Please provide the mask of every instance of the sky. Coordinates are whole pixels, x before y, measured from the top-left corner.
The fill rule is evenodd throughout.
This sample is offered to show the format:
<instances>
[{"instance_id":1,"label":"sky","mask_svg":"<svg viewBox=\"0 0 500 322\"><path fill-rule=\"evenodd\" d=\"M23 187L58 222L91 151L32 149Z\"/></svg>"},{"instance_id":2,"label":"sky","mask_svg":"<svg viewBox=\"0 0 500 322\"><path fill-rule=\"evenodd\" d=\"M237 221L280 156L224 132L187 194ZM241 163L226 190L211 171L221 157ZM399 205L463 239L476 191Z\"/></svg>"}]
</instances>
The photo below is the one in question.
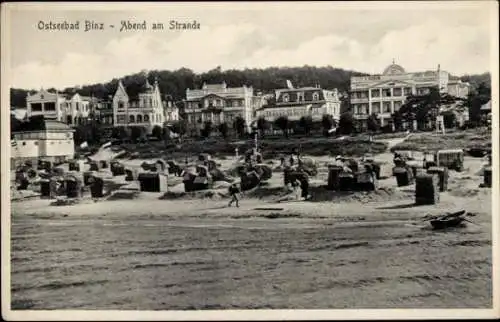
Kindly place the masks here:
<instances>
[{"instance_id":1,"label":"sky","mask_svg":"<svg viewBox=\"0 0 500 322\"><path fill-rule=\"evenodd\" d=\"M492 5L487 1L471 2L423 3L419 2L389 3L365 2L341 3L291 3L283 2L261 3L244 3L138 4L77 5L37 4L21 3L12 5L8 11L10 75L11 87L33 89L54 87L59 88L104 82L143 70L175 70L184 67L203 73L220 65L222 69L264 68L274 66L330 66L374 74L380 73L394 60L408 71L436 70L437 65L454 75L473 74L491 71L491 37L498 36L496 28L492 28ZM68 22L80 21L80 31L54 31L38 30L39 21ZM147 22L149 30L119 32L121 20ZM198 22L201 29L177 31L167 29L171 20L182 22ZM105 23L105 30L82 31L85 19ZM162 22L166 30L150 30L153 22Z\"/></svg>"}]
</instances>

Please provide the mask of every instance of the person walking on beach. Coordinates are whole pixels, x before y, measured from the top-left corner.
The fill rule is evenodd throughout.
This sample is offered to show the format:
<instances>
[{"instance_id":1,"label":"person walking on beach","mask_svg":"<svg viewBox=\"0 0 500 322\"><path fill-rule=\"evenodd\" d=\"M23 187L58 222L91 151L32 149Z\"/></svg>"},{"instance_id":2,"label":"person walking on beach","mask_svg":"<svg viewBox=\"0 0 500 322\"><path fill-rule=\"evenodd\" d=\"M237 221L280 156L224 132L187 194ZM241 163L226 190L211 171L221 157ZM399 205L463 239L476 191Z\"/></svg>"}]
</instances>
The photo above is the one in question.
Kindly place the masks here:
<instances>
[{"instance_id":1,"label":"person walking on beach","mask_svg":"<svg viewBox=\"0 0 500 322\"><path fill-rule=\"evenodd\" d=\"M239 204L240 194L241 191L239 186L237 183L233 183L229 188L229 192L231 197L231 199L228 205L228 207L231 207L232 203L235 202L237 207L239 208Z\"/></svg>"}]
</instances>

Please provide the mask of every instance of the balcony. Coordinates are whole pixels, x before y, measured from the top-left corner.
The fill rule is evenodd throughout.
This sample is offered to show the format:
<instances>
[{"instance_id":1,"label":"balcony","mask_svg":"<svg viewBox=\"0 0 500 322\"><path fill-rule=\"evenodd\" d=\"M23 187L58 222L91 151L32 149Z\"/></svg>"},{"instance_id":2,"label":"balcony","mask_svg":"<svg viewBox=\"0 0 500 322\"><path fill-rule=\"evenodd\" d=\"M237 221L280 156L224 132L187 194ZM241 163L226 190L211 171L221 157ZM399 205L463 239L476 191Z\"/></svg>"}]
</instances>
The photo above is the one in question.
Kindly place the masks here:
<instances>
[{"instance_id":1,"label":"balcony","mask_svg":"<svg viewBox=\"0 0 500 322\"><path fill-rule=\"evenodd\" d=\"M361 103L367 103L369 102L369 98L367 97L363 98L351 98L350 100L352 104Z\"/></svg>"}]
</instances>

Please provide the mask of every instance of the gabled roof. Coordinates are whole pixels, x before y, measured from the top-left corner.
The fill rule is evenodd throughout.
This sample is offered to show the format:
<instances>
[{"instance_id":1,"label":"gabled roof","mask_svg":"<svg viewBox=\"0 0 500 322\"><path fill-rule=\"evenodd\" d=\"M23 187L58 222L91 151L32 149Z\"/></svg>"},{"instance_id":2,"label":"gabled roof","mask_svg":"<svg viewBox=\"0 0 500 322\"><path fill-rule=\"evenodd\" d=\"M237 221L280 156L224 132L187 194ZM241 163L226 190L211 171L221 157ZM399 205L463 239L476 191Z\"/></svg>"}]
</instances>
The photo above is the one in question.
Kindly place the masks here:
<instances>
[{"instance_id":1,"label":"gabled roof","mask_svg":"<svg viewBox=\"0 0 500 322\"><path fill-rule=\"evenodd\" d=\"M37 101L37 100L49 98L54 99L57 97L61 98L65 97L62 95L57 93L53 93L48 91L44 89L42 89L34 94L28 95L26 99L29 101L33 100Z\"/></svg>"},{"instance_id":2,"label":"gabled roof","mask_svg":"<svg viewBox=\"0 0 500 322\"><path fill-rule=\"evenodd\" d=\"M115 97L117 93L120 92L122 93L122 95L128 98L128 94L121 80L118 82L118 86L117 89L115 93Z\"/></svg>"}]
</instances>

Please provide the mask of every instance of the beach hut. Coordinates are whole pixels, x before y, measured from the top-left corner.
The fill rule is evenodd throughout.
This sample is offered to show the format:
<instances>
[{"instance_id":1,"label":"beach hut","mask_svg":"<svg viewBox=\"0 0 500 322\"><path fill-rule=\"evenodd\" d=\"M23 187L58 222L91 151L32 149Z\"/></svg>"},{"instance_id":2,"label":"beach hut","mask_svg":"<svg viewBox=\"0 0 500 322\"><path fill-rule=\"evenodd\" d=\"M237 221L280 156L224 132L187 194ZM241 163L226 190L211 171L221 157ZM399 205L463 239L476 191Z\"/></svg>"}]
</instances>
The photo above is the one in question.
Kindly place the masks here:
<instances>
[{"instance_id":1,"label":"beach hut","mask_svg":"<svg viewBox=\"0 0 500 322\"><path fill-rule=\"evenodd\" d=\"M413 183L414 179L413 173L412 169L406 166L402 167L403 166L397 166L393 168L393 174L396 178L397 183L398 187L411 185Z\"/></svg>"},{"instance_id":2,"label":"beach hut","mask_svg":"<svg viewBox=\"0 0 500 322\"><path fill-rule=\"evenodd\" d=\"M328 168L328 174L327 189L330 190L338 190L339 188L340 178L339 176L343 169L342 166L334 165L329 165Z\"/></svg>"},{"instance_id":3,"label":"beach hut","mask_svg":"<svg viewBox=\"0 0 500 322\"><path fill-rule=\"evenodd\" d=\"M183 180L184 188L185 192L190 192L195 190L194 187L193 182L194 184L194 180L196 177L196 175L190 171L184 171L183 176Z\"/></svg>"},{"instance_id":4,"label":"beach hut","mask_svg":"<svg viewBox=\"0 0 500 322\"><path fill-rule=\"evenodd\" d=\"M490 187L491 189L492 183L492 170L491 166L488 166L484 168L483 177L484 183L482 184L486 187Z\"/></svg>"},{"instance_id":5,"label":"beach hut","mask_svg":"<svg viewBox=\"0 0 500 322\"><path fill-rule=\"evenodd\" d=\"M113 176L118 176L125 175L125 169L124 165L118 162L113 162L112 164L111 162L110 169L111 171Z\"/></svg>"},{"instance_id":6,"label":"beach hut","mask_svg":"<svg viewBox=\"0 0 500 322\"><path fill-rule=\"evenodd\" d=\"M356 178L353 172L351 171L345 171L346 169L345 168L340 172L339 177L339 190L342 191L347 191L354 190L356 182Z\"/></svg>"},{"instance_id":7,"label":"beach hut","mask_svg":"<svg viewBox=\"0 0 500 322\"><path fill-rule=\"evenodd\" d=\"M138 179L140 186L140 191L151 192L167 192L167 177L164 175L159 173L143 172L138 175Z\"/></svg>"},{"instance_id":8,"label":"beach hut","mask_svg":"<svg viewBox=\"0 0 500 322\"><path fill-rule=\"evenodd\" d=\"M99 171L100 167L99 169L99 163L96 161L92 161L89 163L90 167L90 171Z\"/></svg>"},{"instance_id":9,"label":"beach hut","mask_svg":"<svg viewBox=\"0 0 500 322\"><path fill-rule=\"evenodd\" d=\"M361 172L356 175L356 186L358 191L373 191L377 189L377 186L378 182L376 178L376 173L373 171L364 171L366 172Z\"/></svg>"},{"instance_id":10,"label":"beach hut","mask_svg":"<svg viewBox=\"0 0 500 322\"><path fill-rule=\"evenodd\" d=\"M82 160L73 160L68 163L69 171L75 171L80 172L84 170L84 161Z\"/></svg>"},{"instance_id":11,"label":"beach hut","mask_svg":"<svg viewBox=\"0 0 500 322\"><path fill-rule=\"evenodd\" d=\"M197 165L196 167L196 171L198 176L205 177L209 175L209 172L207 167L203 165Z\"/></svg>"},{"instance_id":12,"label":"beach hut","mask_svg":"<svg viewBox=\"0 0 500 322\"><path fill-rule=\"evenodd\" d=\"M90 178L94 176L94 172L92 171L87 171L83 173L83 182L85 186L90 185Z\"/></svg>"},{"instance_id":13,"label":"beach hut","mask_svg":"<svg viewBox=\"0 0 500 322\"><path fill-rule=\"evenodd\" d=\"M427 171L427 173L432 174L437 174L439 179L439 191L442 192L446 191L448 186L448 179L449 177L448 168L444 167L429 167Z\"/></svg>"},{"instance_id":14,"label":"beach hut","mask_svg":"<svg viewBox=\"0 0 500 322\"><path fill-rule=\"evenodd\" d=\"M260 181L260 177L258 173L254 170L252 170L245 173L241 176L241 187L242 191L246 191L256 187L259 185Z\"/></svg>"},{"instance_id":15,"label":"beach hut","mask_svg":"<svg viewBox=\"0 0 500 322\"><path fill-rule=\"evenodd\" d=\"M17 171L16 174L16 178L15 180L17 184L18 182L17 190L27 190L29 183L27 172L28 171Z\"/></svg>"},{"instance_id":16,"label":"beach hut","mask_svg":"<svg viewBox=\"0 0 500 322\"><path fill-rule=\"evenodd\" d=\"M66 194L67 198L80 198L82 197L83 189L83 181L78 177L73 175L69 175L64 178Z\"/></svg>"},{"instance_id":17,"label":"beach hut","mask_svg":"<svg viewBox=\"0 0 500 322\"><path fill-rule=\"evenodd\" d=\"M65 194L66 190L66 186L64 177L60 176L52 176L50 179L50 198L54 198L56 196Z\"/></svg>"},{"instance_id":18,"label":"beach hut","mask_svg":"<svg viewBox=\"0 0 500 322\"><path fill-rule=\"evenodd\" d=\"M104 181L101 177L97 176L92 176L90 179L90 187L91 197L94 198L102 198L104 195Z\"/></svg>"},{"instance_id":19,"label":"beach hut","mask_svg":"<svg viewBox=\"0 0 500 322\"><path fill-rule=\"evenodd\" d=\"M53 194L52 193L51 184L51 180L49 179L42 179L39 181L40 183L41 198L51 198Z\"/></svg>"},{"instance_id":20,"label":"beach hut","mask_svg":"<svg viewBox=\"0 0 500 322\"><path fill-rule=\"evenodd\" d=\"M138 175L138 171L134 169L125 169L125 175L126 173L125 181L132 181L136 180Z\"/></svg>"},{"instance_id":21,"label":"beach hut","mask_svg":"<svg viewBox=\"0 0 500 322\"><path fill-rule=\"evenodd\" d=\"M431 205L439 203L439 180L438 175L433 173L434 174L421 174L416 178L415 197L415 203L418 205Z\"/></svg>"}]
</instances>

